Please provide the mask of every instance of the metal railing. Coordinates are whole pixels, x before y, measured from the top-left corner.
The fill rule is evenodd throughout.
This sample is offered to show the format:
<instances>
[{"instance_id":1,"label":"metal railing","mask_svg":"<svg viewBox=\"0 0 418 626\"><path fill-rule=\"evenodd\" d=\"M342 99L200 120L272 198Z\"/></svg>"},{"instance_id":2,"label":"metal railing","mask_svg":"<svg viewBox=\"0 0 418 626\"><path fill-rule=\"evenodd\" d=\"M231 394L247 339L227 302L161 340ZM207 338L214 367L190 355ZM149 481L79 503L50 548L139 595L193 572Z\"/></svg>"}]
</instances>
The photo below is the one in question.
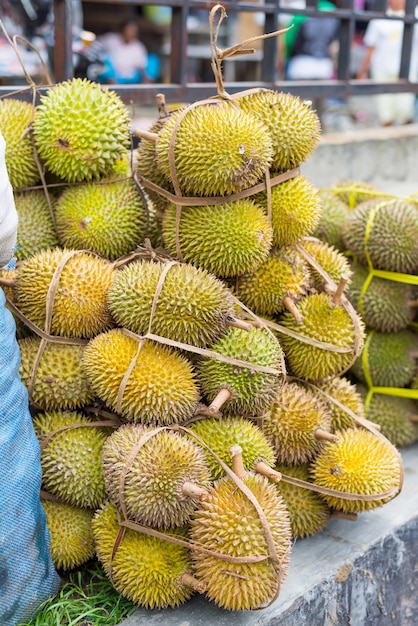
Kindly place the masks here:
<instances>
[{"instance_id":1,"label":"metal railing","mask_svg":"<svg viewBox=\"0 0 418 626\"><path fill-rule=\"evenodd\" d=\"M264 39L260 53L260 81L225 81L225 89L232 93L255 86L288 91L304 98L345 97L352 95L368 95L380 93L409 92L418 93L418 83L408 81L413 40L413 30L416 22L415 11L417 0L406 0L405 17L386 17L386 0L375 0L373 11L354 10L354 0L339 0L339 6L333 11L318 10L316 0L307 0L307 6L304 10L282 6L282 0L264 0L263 4L233 0L222 2L228 15L234 17L240 12L265 13L264 33L273 32L280 28L280 14L293 15L302 14L313 19L326 16L338 18L340 22L337 70L335 80L295 81L283 81L278 76L278 48L276 38ZM187 77L187 58L189 38L187 23L191 11L200 9L209 12L215 3L198 0L126 0L88 0L97 4L100 11L100 5L121 5L133 7L149 5L170 6L173 12L169 28L170 46L168 81L163 83L131 85L112 85L112 89L118 92L124 101L142 104L154 104L156 94L164 93L168 101L188 102L212 96L215 91L215 83L189 83ZM395 82L378 82L371 80L356 80L350 76L350 62L356 21L368 22L375 18L403 20L404 28L399 79ZM54 72L56 81L72 78L71 0L54 0L55 20ZM1 86L0 94L10 90L9 86Z\"/></svg>"}]
</instances>

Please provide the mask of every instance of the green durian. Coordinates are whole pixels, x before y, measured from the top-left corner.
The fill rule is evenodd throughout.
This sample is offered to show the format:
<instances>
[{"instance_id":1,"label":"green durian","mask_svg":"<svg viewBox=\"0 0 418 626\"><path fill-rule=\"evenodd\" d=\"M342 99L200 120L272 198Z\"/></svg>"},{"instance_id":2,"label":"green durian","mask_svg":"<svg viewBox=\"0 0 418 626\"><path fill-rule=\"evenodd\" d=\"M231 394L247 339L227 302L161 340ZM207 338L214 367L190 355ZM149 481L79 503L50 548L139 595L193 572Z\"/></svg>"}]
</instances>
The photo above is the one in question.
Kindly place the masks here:
<instances>
[{"instance_id":1,"label":"green durian","mask_svg":"<svg viewBox=\"0 0 418 626\"><path fill-rule=\"evenodd\" d=\"M191 564L190 552L186 547L127 528L116 550L115 545L120 529L117 510L109 501L97 511L93 520L93 530L97 555L111 581L118 592L136 604L151 609L161 609L178 606L191 597L194 589L186 583L190 580ZM174 529L169 534L182 540L186 539L184 529Z\"/></svg>"},{"instance_id":2,"label":"green durian","mask_svg":"<svg viewBox=\"0 0 418 626\"><path fill-rule=\"evenodd\" d=\"M380 426L380 432L384 436L396 447L403 447L411 444L418 439L417 410L416 402L411 399L374 393L367 404L366 412L366 416L371 422ZM360 390L365 398L368 390L364 387L360 386Z\"/></svg>"},{"instance_id":3,"label":"green durian","mask_svg":"<svg viewBox=\"0 0 418 626\"><path fill-rule=\"evenodd\" d=\"M61 570L69 570L78 567L94 556L95 548L92 527L92 522L94 511L77 507L47 499L41 498L42 505L46 515L46 519L50 537L50 549L55 568Z\"/></svg>"},{"instance_id":4,"label":"green durian","mask_svg":"<svg viewBox=\"0 0 418 626\"><path fill-rule=\"evenodd\" d=\"M189 108L179 125L175 134L174 162L177 180L183 195L202 196L221 196L235 193L253 186L263 178L272 161L273 155L272 138L266 127L253 116L245 113L229 103L223 102ZM173 131L179 116L183 111L172 114L159 132L156 147L157 162L164 175L171 180L168 154Z\"/></svg>"},{"instance_id":5,"label":"green durian","mask_svg":"<svg viewBox=\"0 0 418 626\"><path fill-rule=\"evenodd\" d=\"M352 274L352 270L349 261L344 255L329 244L313 238L305 238L300 242L302 246L314 259L337 285L342 277L349 282ZM323 277L311 264L309 267L312 279L313 287L318 291L322 291L326 283Z\"/></svg>"},{"instance_id":6,"label":"green durian","mask_svg":"<svg viewBox=\"0 0 418 626\"><path fill-rule=\"evenodd\" d=\"M353 417L346 411L334 402L330 398L337 400L338 402L352 411L357 417L364 418L364 408L362 398L355 385L346 378L342 377L337 377L326 381L316 383L316 387L321 391L325 392L325 394L319 393L321 400L326 403L331 419L331 425L330 429L332 433L349 428L354 428L356 423Z\"/></svg>"},{"instance_id":7,"label":"green durian","mask_svg":"<svg viewBox=\"0 0 418 626\"><path fill-rule=\"evenodd\" d=\"M94 337L85 349L83 356L83 369L97 395L115 411L121 413L128 421L149 424L169 424L185 421L193 415L199 398L199 393L192 366L186 359L173 349L147 340L143 344L125 387L119 411L118 396L122 382L138 350L138 341L127 336L118 328Z\"/></svg>"},{"instance_id":8,"label":"green durian","mask_svg":"<svg viewBox=\"0 0 418 626\"><path fill-rule=\"evenodd\" d=\"M207 272L189 265L176 264L169 269L159 294L151 326L151 332L173 340L202 347L211 343L226 330L228 320L232 315L232 297L222 282ZM165 267L162 262L135 261L118 272L110 288L108 296L110 309L117 323L126 328L141 335L148 333L152 306L159 281Z\"/></svg>"},{"instance_id":9,"label":"green durian","mask_svg":"<svg viewBox=\"0 0 418 626\"><path fill-rule=\"evenodd\" d=\"M76 78L54 85L41 97L41 101L36 110L33 129L36 147L43 162L51 172L70 182L94 180L107 173L121 155L125 154L130 142L130 123L127 109L117 93L87 79Z\"/></svg>"},{"instance_id":10,"label":"green durian","mask_svg":"<svg viewBox=\"0 0 418 626\"><path fill-rule=\"evenodd\" d=\"M57 231L61 243L69 248L90 250L110 260L114 260L128 253L138 247L145 233L146 215L142 200L135 183L131 178L117 182L103 181L99 184L88 184L68 187L59 198L55 207Z\"/></svg>"},{"instance_id":11,"label":"green durian","mask_svg":"<svg viewBox=\"0 0 418 626\"><path fill-rule=\"evenodd\" d=\"M343 200L330 191L323 189L319 189L318 194L319 201L321 208L321 213L318 225L312 235L316 237L341 251L345 250L342 233L345 223L349 214L349 207Z\"/></svg>"},{"instance_id":12,"label":"green durian","mask_svg":"<svg viewBox=\"0 0 418 626\"><path fill-rule=\"evenodd\" d=\"M314 151L318 143L321 130L320 120L316 112L305 102L293 94L268 90L261 90L238 98L234 101L246 112L258 118L268 129L273 139L274 156L271 168L278 171L284 171L296 167L306 160Z\"/></svg>"},{"instance_id":13,"label":"green durian","mask_svg":"<svg viewBox=\"0 0 418 626\"><path fill-rule=\"evenodd\" d=\"M416 206L402 200L376 200L359 205L350 215L346 223L344 231L344 241L348 250L353 253L359 262L363 264L367 263L366 248L373 267L377 269L405 273L415 273L418 267L418 214ZM368 237L366 245L366 232Z\"/></svg>"},{"instance_id":14,"label":"green durian","mask_svg":"<svg viewBox=\"0 0 418 626\"><path fill-rule=\"evenodd\" d=\"M41 457L42 479L43 485L46 490L72 506L96 509L106 498L106 488L102 472L101 459L103 445L111 430L93 425L94 420L80 413L74 412L57 411L38 414L34 419L34 428L41 446ZM54 432L65 426L71 426L71 428ZM44 448L42 450L43 441L50 436Z\"/></svg>"},{"instance_id":15,"label":"green durian","mask_svg":"<svg viewBox=\"0 0 418 626\"><path fill-rule=\"evenodd\" d=\"M185 525L198 504L199 492L204 493L210 485L210 475L203 450L191 440L175 432L162 430L153 436L151 428L130 424L121 427L108 438L103 448L103 472L109 497L120 510L122 506L122 495L128 518L146 526L168 528ZM139 443L148 436L151 437L139 448Z\"/></svg>"},{"instance_id":16,"label":"green durian","mask_svg":"<svg viewBox=\"0 0 418 626\"><path fill-rule=\"evenodd\" d=\"M19 193L15 193L15 203L19 218L17 237L17 247L15 255L17 260L24 260L42 250L55 248L58 244L58 240L47 199L43 190L34 190Z\"/></svg>"},{"instance_id":17,"label":"green durian","mask_svg":"<svg viewBox=\"0 0 418 626\"><path fill-rule=\"evenodd\" d=\"M181 213L179 236L180 251L184 261L206 270L220 277L234 276L253 271L267 258L272 242L272 228L262 208L258 206L250 199L244 199L233 202L211 206L193 207L183 207ZM171 254L176 256L176 207L172 204L166 211L164 219L163 234L166 247Z\"/></svg>"},{"instance_id":18,"label":"green durian","mask_svg":"<svg viewBox=\"0 0 418 626\"><path fill-rule=\"evenodd\" d=\"M326 191L328 191L338 196L341 200L347 204L350 209L354 209L361 203L369 200L389 196L380 190L374 185L367 182L347 179L347 180L340 181Z\"/></svg>"}]
</instances>

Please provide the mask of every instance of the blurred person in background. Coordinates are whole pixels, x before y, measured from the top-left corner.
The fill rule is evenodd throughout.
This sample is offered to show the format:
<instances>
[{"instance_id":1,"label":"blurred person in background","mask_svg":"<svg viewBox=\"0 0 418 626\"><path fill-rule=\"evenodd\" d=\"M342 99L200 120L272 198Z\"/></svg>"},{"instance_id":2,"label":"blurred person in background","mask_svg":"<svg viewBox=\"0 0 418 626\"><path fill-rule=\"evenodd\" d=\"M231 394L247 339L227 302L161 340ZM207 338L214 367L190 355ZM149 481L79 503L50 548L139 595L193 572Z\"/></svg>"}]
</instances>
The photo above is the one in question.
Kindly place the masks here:
<instances>
[{"instance_id":1,"label":"blurred person in background","mask_svg":"<svg viewBox=\"0 0 418 626\"><path fill-rule=\"evenodd\" d=\"M364 36L364 42L366 46L366 52L357 74L357 79L366 79L370 76L373 80L381 82L395 82L399 77L404 26L402 20L391 20L383 18L370 20ZM398 93L394 94L380 94L375 97L376 108L379 121L382 126L389 126L396 124L405 124L413 122L415 117L415 102L416 98L414 93ZM418 29L415 25L411 57L409 78L412 82L418 79ZM405 0L388 0L387 16L396 16L403 17L405 13Z\"/></svg>"}]
</instances>

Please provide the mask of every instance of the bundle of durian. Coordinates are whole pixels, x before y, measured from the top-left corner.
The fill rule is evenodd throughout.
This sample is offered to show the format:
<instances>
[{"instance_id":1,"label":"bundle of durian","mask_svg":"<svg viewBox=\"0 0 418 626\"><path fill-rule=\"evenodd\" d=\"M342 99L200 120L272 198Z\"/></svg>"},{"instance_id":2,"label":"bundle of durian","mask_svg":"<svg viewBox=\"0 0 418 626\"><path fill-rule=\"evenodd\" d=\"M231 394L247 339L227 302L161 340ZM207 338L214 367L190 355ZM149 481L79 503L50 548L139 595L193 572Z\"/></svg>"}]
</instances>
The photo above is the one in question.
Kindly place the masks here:
<instances>
[{"instance_id":1,"label":"bundle of durian","mask_svg":"<svg viewBox=\"0 0 418 626\"><path fill-rule=\"evenodd\" d=\"M418 395L412 384L417 372L416 317L418 288L418 215L415 197L387 196L382 192L366 183L344 181L330 189L322 191L326 216L317 234L327 242L338 229L342 241L334 243L351 258L352 276L347 295L367 325L366 347L349 372L360 384L359 389L364 397L367 418L381 426L381 431L397 446L406 446L418 438L416 402ZM339 209L342 198L350 204L344 211Z\"/></svg>"},{"instance_id":2,"label":"bundle of durian","mask_svg":"<svg viewBox=\"0 0 418 626\"><path fill-rule=\"evenodd\" d=\"M228 610L252 610L274 601L288 569L291 540L319 532L333 515L351 516L382 505L400 492L403 466L397 451L364 416L362 397L344 374L362 353L363 322L343 293L352 271L345 257L333 247L312 237L322 214L317 190L298 170L316 147L320 131L319 119L309 104L292 95L262 89L228 96L218 75L218 97L166 114L164 106L150 133L144 133L135 160L129 151L130 121L116 93L79 78L51 87L36 107L23 110L9 100L0 101L0 129L14 127L6 156L20 214L18 266L16 273L0 276L0 283L8 288L9 305L30 336L20 339L22 379L26 386L42 453L43 501L49 527L53 560L59 570L75 568L96 554L117 591L143 607L164 608L185 602L196 590Z\"/></svg>"}]
</instances>

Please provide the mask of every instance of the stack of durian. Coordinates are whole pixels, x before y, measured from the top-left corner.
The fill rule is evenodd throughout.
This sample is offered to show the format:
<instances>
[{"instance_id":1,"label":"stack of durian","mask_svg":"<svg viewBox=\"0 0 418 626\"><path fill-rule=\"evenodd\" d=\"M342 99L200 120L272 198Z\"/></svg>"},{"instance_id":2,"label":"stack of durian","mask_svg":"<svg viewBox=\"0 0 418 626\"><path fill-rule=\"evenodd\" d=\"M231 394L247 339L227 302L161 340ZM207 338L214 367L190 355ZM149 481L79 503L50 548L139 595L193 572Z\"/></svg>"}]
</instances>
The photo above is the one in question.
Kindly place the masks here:
<instances>
[{"instance_id":1,"label":"stack of durian","mask_svg":"<svg viewBox=\"0 0 418 626\"><path fill-rule=\"evenodd\" d=\"M125 108L114 92L77 78L50 88L36 108L9 99L0 101L0 128L8 141L6 157L20 216L18 270L1 277L11 308L30 336L20 338L22 380L26 384L42 451L43 495L55 565L60 569L74 569L95 553L118 591L143 607L160 608L182 604L196 589L222 607L233 610L256 609L274 600L289 563L291 540L319 532L333 514L355 514L384 504L401 490L402 466L398 452L363 417L361 396L343 375L361 351L364 325L343 294L350 270L345 258L333 248L310 237L319 222L320 208L317 191L296 169L315 149L320 129L316 113L296 96L264 90L189 107L160 118L140 145L135 164L128 150L130 127ZM158 231L157 214L162 221L162 247L155 249L143 238Z\"/></svg>"},{"instance_id":2,"label":"stack of durian","mask_svg":"<svg viewBox=\"0 0 418 626\"><path fill-rule=\"evenodd\" d=\"M324 207L316 233L318 237L345 252L350 259L353 273L347 294L351 302L360 313L367 326L366 348L352 366L350 373L359 384L358 389L365 401L366 417L373 422L379 424L384 435L398 447L406 446L418 438L416 401L418 397L416 389L418 348L415 321L418 302L418 215L416 197L404 197L390 196L370 184L346 180L319 192Z\"/></svg>"}]
</instances>

